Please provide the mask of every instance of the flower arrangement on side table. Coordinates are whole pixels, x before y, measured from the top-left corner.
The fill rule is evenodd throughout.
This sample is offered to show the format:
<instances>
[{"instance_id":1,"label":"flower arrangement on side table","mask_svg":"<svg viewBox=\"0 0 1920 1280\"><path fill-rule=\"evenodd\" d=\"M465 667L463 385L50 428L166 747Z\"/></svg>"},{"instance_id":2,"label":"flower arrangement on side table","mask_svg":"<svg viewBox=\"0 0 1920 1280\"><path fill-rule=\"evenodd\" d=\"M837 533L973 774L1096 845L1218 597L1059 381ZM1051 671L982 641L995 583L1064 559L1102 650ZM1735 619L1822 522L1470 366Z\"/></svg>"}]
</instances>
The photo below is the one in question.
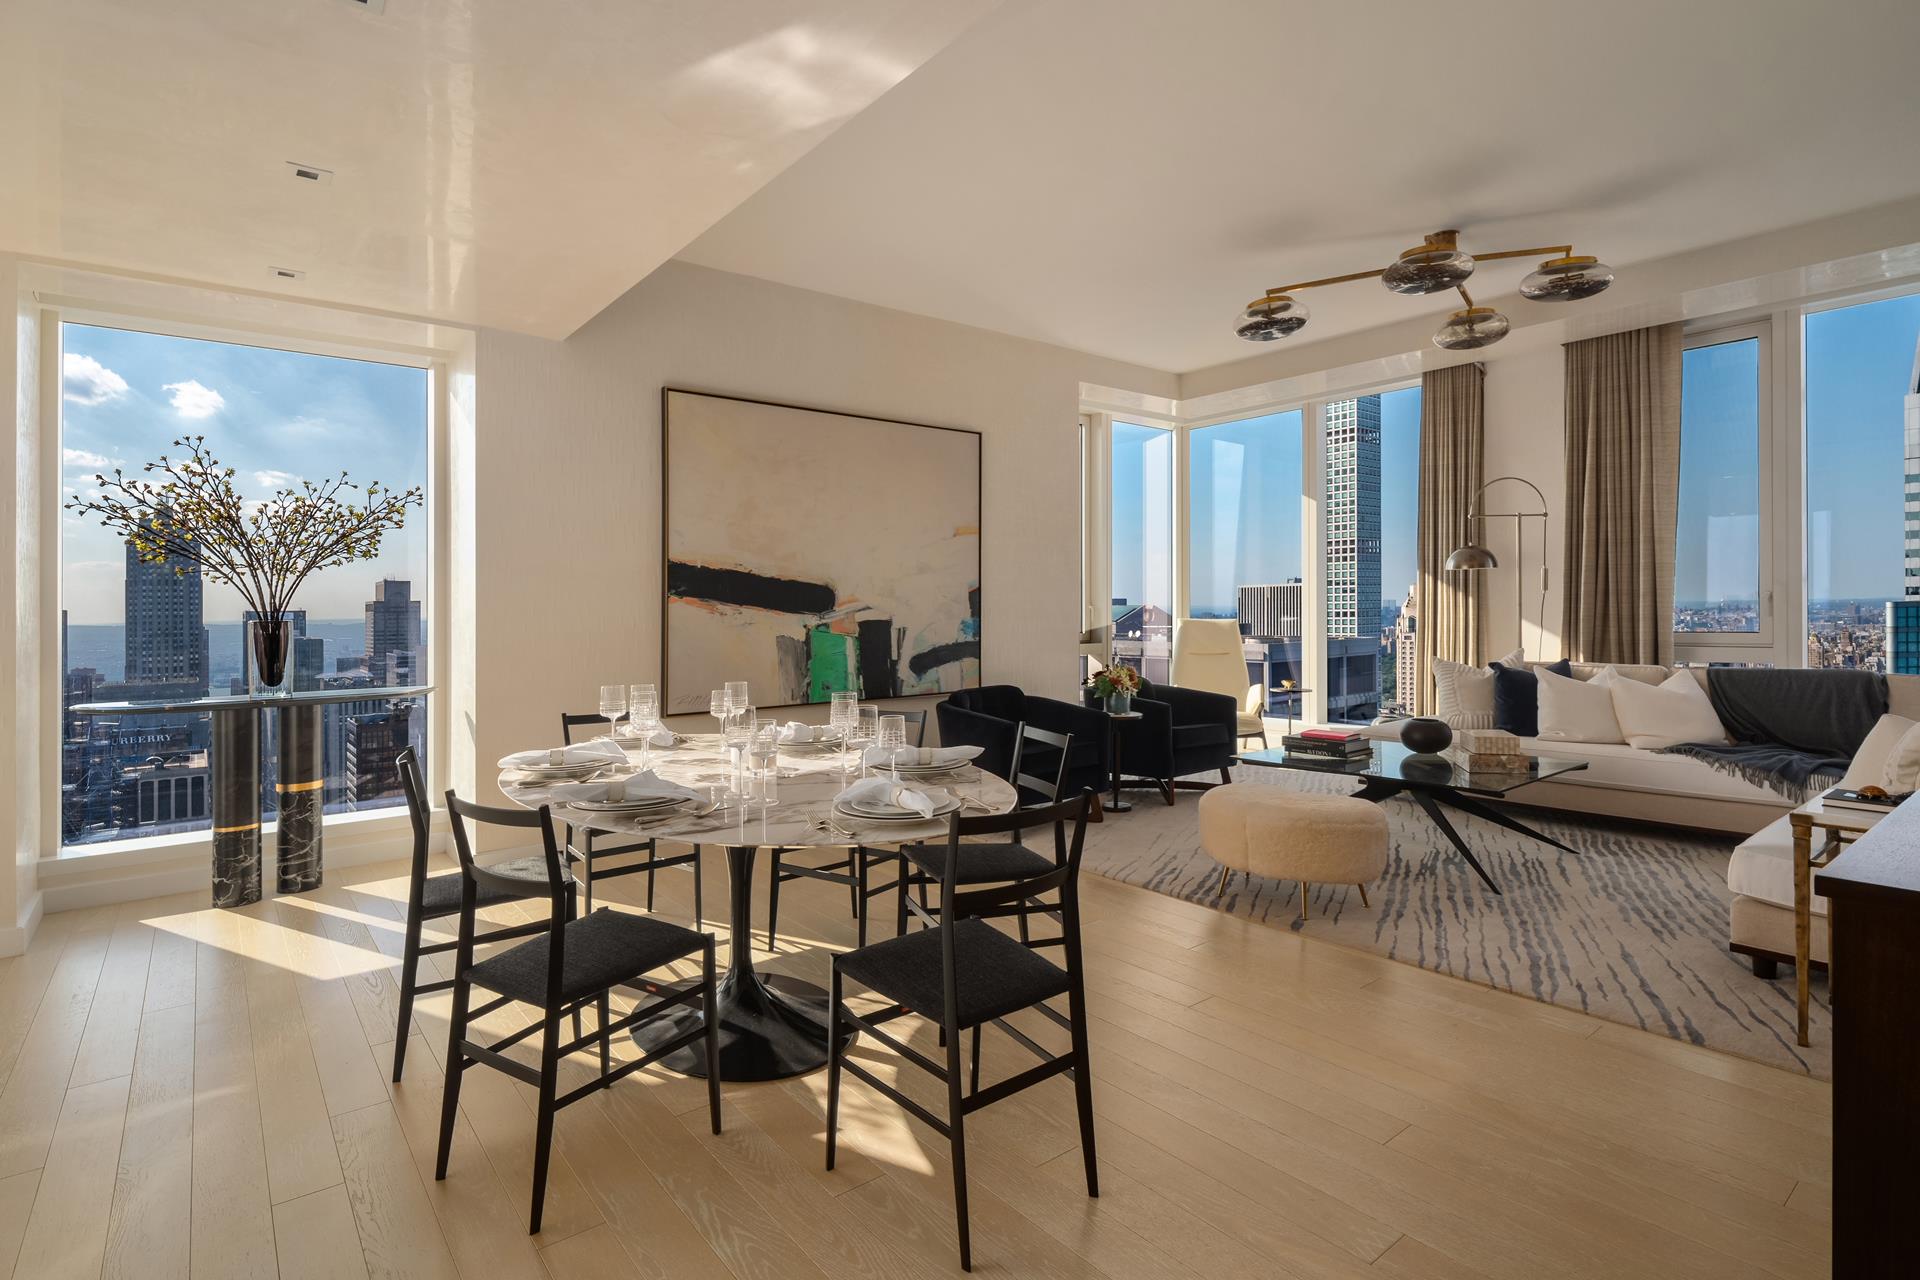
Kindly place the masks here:
<instances>
[{"instance_id":1,"label":"flower arrangement on side table","mask_svg":"<svg viewBox=\"0 0 1920 1280\"><path fill-rule=\"evenodd\" d=\"M1143 685L1142 677L1132 668L1117 664L1105 668L1094 674L1088 682L1097 697L1103 700L1109 714L1130 714L1132 698Z\"/></svg>"},{"instance_id":2,"label":"flower arrangement on side table","mask_svg":"<svg viewBox=\"0 0 1920 1280\"><path fill-rule=\"evenodd\" d=\"M375 482L362 489L343 472L320 482L305 480L256 502L243 499L232 483L234 468L224 466L206 448L204 436L187 436L173 441L187 456L145 463L142 471L154 477L96 474L93 492L67 500L65 510L93 516L132 545L141 563L171 566L178 577L194 568L237 591L254 614L253 650L261 684L271 688L283 684L292 636L288 613L296 594L312 573L377 557L384 534L403 528L406 508L423 506L423 489L395 490Z\"/></svg>"}]
</instances>

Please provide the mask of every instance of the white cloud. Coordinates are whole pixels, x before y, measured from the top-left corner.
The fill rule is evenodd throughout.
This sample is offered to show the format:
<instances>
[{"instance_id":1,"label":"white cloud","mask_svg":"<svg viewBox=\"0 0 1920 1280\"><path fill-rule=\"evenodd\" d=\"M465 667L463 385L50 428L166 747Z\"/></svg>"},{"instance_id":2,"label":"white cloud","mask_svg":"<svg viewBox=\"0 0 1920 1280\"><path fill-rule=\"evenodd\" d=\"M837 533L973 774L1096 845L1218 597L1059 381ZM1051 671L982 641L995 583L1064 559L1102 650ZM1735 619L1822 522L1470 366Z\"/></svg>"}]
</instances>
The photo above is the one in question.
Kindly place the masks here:
<instances>
[{"instance_id":1,"label":"white cloud","mask_svg":"<svg viewBox=\"0 0 1920 1280\"><path fill-rule=\"evenodd\" d=\"M84 405L96 405L125 396L129 386L123 377L90 356L69 352L63 356L63 392L65 400Z\"/></svg>"},{"instance_id":2,"label":"white cloud","mask_svg":"<svg viewBox=\"0 0 1920 1280\"><path fill-rule=\"evenodd\" d=\"M292 473L276 470L261 470L252 473L252 481L260 488L274 492L289 488L297 488L301 479Z\"/></svg>"},{"instance_id":3,"label":"white cloud","mask_svg":"<svg viewBox=\"0 0 1920 1280\"><path fill-rule=\"evenodd\" d=\"M120 460L82 449L66 448L62 450L64 466L100 471L120 464Z\"/></svg>"},{"instance_id":4,"label":"white cloud","mask_svg":"<svg viewBox=\"0 0 1920 1280\"><path fill-rule=\"evenodd\" d=\"M171 404L180 416L191 419L200 419L209 417L221 410L225 404L224 397L216 390L207 387L195 380L188 380L164 385L162 389L172 393Z\"/></svg>"}]
</instances>

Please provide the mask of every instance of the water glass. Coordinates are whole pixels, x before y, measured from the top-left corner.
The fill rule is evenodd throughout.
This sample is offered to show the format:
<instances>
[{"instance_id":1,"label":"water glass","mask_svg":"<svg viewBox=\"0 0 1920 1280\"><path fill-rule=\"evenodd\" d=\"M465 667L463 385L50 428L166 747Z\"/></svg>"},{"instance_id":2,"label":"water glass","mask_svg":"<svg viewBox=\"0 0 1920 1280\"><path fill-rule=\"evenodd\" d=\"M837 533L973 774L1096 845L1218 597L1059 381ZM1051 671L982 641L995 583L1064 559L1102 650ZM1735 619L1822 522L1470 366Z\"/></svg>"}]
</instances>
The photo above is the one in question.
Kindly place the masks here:
<instances>
[{"instance_id":1,"label":"water glass","mask_svg":"<svg viewBox=\"0 0 1920 1280\"><path fill-rule=\"evenodd\" d=\"M751 703L747 681L728 681L725 686L731 709L736 712L751 709Z\"/></svg>"},{"instance_id":2,"label":"water glass","mask_svg":"<svg viewBox=\"0 0 1920 1280\"><path fill-rule=\"evenodd\" d=\"M649 767L650 739L660 724L660 710L658 696L655 686L647 684L629 686L628 714L630 727L641 735L641 766L643 770Z\"/></svg>"},{"instance_id":3,"label":"water glass","mask_svg":"<svg viewBox=\"0 0 1920 1280\"><path fill-rule=\"evenodd\" d=\"M760 799L769 804L776 803L776 784L780 726L777 720L761 720L755 722L750 740L749 755L755 778L756 791Z\"/></svg>"},{"instance_id":4,"label":"water glass","mask_svg":"<svg viewBox=\"0 0 1920 1280\"><path fill-rule=\"evenodd\" d=\"M903 715L894 714L880 717L878 721L878 745L885 754L889 766L895 765L906 746L905 719Z\"/></svg>"},{"instance_id":5,"label":"water glass","mask_svg":"<svg viewBox=\"0 0 1920 1280\"><path fill-rule=\"evenodd\" d=\"M865 749L878 741L880 716L878 706L862 705L857 708L853 728L849 736L849 746L859 753L862 765L861 774L865 777Z\"/></svg>"},{"instance_id":6,"label":"water glass","mask_svg":"<svg viewBox=\"0 0 1920 1280\"><path fill-rule=\"evenodd\" d=\"M608 721L610 738L614 736L616 722L627 712L627 686L616 684L599 686L599 708L601 716Z\"/></svg>"}]
</instances>

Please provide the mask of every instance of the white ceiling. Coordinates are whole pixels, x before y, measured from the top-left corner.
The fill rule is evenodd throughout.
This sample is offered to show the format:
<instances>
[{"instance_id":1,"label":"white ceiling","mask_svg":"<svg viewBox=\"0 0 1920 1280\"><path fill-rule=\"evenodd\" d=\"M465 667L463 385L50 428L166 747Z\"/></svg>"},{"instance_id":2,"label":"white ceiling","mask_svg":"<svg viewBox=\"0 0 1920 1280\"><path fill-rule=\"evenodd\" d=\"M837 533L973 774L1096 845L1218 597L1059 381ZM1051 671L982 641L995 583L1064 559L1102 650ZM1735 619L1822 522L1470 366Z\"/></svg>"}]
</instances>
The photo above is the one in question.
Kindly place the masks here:
<instances>
[{"instance_id":1,"label":"white ceiling","mask_svg":"<svg viewBox=\"0 0 1920 1280\"><path fill-rule=\"evenodd\" d=\"M681 255L694 262L1181 372L1272 350L1234 337L1235 313L1268 285L1381 266L1431 228L1459 227L1470 251L1572 242L1628 274L1636 262L1920 194L1920 94L1911 68L1920 40L1920 5L1910 0L1673 0L1258 3L1225 0L1039 0L1005 5L700 237ZM1308 293L1315 319L1293 344L1450 308L1446 298L1403 298L1367 281ZM1531 263L1482 266L1476 292L1508 294Z\"/></svg>"},{"instance_id":2,"label":"white ceiling","mask_svg":"<svg viewBox=\"0 0 1920 1280\"><path fill-rule=\"evenodd\" d=\"M569 333L994 7L998 0L393 0L369 7L351 0L0 0L0 249L554 336ZM327 187L294 179L289 160L335 170ZM277 265L307 272L291 285L268 274Z\"/></svg>"}]
</instances>

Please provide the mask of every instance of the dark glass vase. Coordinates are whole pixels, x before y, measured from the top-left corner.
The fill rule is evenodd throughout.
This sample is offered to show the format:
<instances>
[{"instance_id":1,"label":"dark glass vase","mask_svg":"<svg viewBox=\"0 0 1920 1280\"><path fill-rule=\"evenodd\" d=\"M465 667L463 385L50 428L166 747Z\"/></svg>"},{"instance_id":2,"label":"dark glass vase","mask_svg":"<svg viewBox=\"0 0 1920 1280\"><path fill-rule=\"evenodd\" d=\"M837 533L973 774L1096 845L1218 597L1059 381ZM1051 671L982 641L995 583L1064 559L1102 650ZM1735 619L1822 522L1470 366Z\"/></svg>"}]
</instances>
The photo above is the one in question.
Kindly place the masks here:
<instances>
[{"instance_id":1,"label":"dark glass vase","mask_svg":"<svg viewBox=\"0 0 1920 1280\"><path fill-rule=\"evenodd\" d=\"M249 620L248 627L254 677L253 682L255 691L268 693L283 692L287 677L293 625L286 618L270 618Z\"/></svg>"}]
</instances>

